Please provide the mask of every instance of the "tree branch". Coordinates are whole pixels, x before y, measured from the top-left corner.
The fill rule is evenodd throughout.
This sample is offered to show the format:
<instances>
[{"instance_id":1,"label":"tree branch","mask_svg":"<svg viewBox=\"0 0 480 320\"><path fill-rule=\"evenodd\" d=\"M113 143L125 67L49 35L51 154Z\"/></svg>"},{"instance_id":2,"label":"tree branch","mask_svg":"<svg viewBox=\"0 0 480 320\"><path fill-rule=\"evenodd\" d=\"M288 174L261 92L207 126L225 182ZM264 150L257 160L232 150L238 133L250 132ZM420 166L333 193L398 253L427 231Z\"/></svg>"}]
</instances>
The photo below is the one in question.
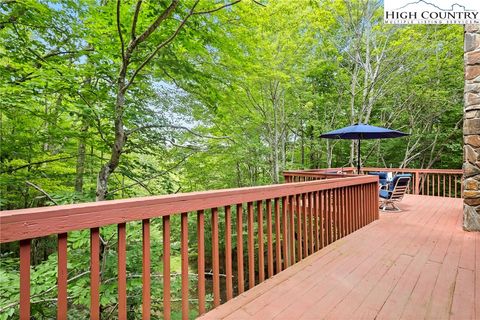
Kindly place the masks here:
<instances>
[{"instance_id":1,"label":"tree branch","mask_svg":"<svg viewBox=\"0 0 480 320\"><path fill-rule=\"evenodd\" d=\"M133 20L132 25L131 33L131 37L132 41L136 38L136 34L135 36L136 30L136 26L138 19L139 14L142 2L142 0L139 0L136 4Z\"/></svg>"},{"instance_id":2,"label":"tree branch","mask_svg":"<svg viewBox=\"0 0 480 320\"><path fill-rule=\"evenodd\" d=\"M268 6L258 1L254 0L252 0L254 3L263 7L264 7Z\"/></svg>"},{"instance_id":3,"label":"tree branch","mask_svg":"<svg viewBox=\"0 0 480 320\"><path fill-rule=\"evenodd\" d=\"M194 154L194 152L188 154L184 157L178 162L169 168L159 173L149 177L141 181L141 183L157 178L168 173L179 166L180 165L187 160L190 156ZM108 192L108 194L113 194L124 189L126 189L134 186L140 184L140 182L136 181L138 182L119 188L118 188Z\"/></svg>"},{"instance_id":4,"label":"tree branch","mask_svg":"<svg viewBox=\"0 0 480 320\"><path fill-rule=\"evenodd\" d=\"M67 157L63 157L54 159L50 159L36 162L29 163L18 167L6 169L7 170L0 171L0 173L11 173L28 167L34 165L42 164L62 160L70 159L75 157L77 156L69 156Z\"/></svg>"},{"instance_id":5,"label":"tree branch","mask_svg":"<svg viewBox=\"0 0 480 320\"><path fill-rule=\"evenodd\" d=\"M84 48L86 49L67 51L58 51L58 50L48 53L42 57L42 59L46 59L55 56L60 55L71 54L75 54L83 52L89 52L94 51L94 48Z\"/></svg>"},{"instance_id":6,"label":"tree branch","mask_svg":"<svg viewBox=\"0 0 480 320\"><path fill-rule=\"evenodd\" d=\"M144 41L157 29L161 22L170 16L170 15L178 5L179 4L179 0L173 0L168 8L159 16L157 18L139 37L134 40L131 41L127 50L132 51L139 44Z\"/></svg>"},{"instance_id":7,"label":"tree branch","mask_svg":"<svg viewBox=\"0 0 480 320\"><path fill-rule=\"evenodd\" d=\"M56 205L58 205L58 204L48 193L38 186L32 183L33 182L26 181L26 184L32 187L43 194L52 202Z\"/></svg>"},{"instance_id":8,"label":"tree branch","mask_svg":"<svg viewBox=\"0 0 480 320\"><path fill-rule=\"evenodd\" d=\"M232 6L240 2L241 2L241 0L237 0L232 2L218 7L210 10L195 12L193 12L193 16L194 15L206 14L215 12L225 8L228 7ZM257 3L259 2L254 1L255 3L259 4L261 3Z\"/></svg>"},{"instance_id":9,"label":"tree branch","mask_svg":"<svg viewBox=\"0 0 480 320\"><path fill-rule=\"evenodd\" d=\"M227 136L218 137L210 136L205 136L195 132L188 128L183 126L173 125L162 125L151 124L139 127L127 131L126 134L128 136L136 132L147 129L156 128L166 128L179 129L184 130L194 135L202 138L215 139L229 139L229 137Z\"/></svg>"},{"instance_id":10,"label":"tree branch","mask_svg":"<svg viewBox=\"0 0 480 320\"><path fill-rule=\"evenodd\" d=\"M120 14L121 0L117 0L116 13L117 30L118 32L119 38L121 43L122 59L125 60L125 45L122 34L121 30L120 21Z\"/></svg>"},{"instance_id":11,"label":"tree branch","mask_svg":"<svg viewBox=\"0 0 480 320\"><path fill-rule=\"evenodd\" d=\"M182 20L180 24L174 32L166 40L159 44L153 52L148 55L146 59L139 65L130 78L127 84L125 85L124 90L127 90L133 82L135 78L138 74L153 58L158 52L161 49L169 44L178 34L184 26L188 19L192 16L193 12L199 1L200 0L197 0L191 9L188 15Z\"/></svg>"}]
</instances>

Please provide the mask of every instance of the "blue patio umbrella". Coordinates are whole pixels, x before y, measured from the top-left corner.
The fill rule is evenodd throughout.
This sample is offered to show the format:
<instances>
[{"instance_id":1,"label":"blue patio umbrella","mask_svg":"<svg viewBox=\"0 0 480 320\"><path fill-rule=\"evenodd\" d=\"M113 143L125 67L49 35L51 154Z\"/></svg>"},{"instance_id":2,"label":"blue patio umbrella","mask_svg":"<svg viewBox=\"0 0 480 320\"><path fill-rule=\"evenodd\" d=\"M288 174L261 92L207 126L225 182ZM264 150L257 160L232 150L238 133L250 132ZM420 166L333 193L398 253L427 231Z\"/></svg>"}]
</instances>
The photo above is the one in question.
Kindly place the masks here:
<instances>
[{"instance_id":1,"label":"blue patio umbrella","mask_svg":"<svg viewBox=\"0 0 480 320\"><path fill-rule=\"evenodd\" d=\"M357 157L357 172L360 173L360 141L366 139L375 139L392 138L401 137L409 134L394 130L360 123L353 125L349 126L329 132L325 133L320 136L321 138L336 139L343 139L358 140Z\"/></svg>"}]
</instances>

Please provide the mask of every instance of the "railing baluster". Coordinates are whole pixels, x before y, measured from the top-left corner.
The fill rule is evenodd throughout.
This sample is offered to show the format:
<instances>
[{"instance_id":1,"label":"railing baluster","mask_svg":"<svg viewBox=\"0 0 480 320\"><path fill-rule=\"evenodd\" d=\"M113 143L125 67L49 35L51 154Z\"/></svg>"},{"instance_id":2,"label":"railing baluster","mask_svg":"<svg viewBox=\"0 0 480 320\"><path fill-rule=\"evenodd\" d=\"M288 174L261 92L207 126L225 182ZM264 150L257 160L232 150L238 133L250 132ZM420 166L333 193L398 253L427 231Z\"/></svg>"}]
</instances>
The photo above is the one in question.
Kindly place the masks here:
<instances>
[{"instance_id":1,"label":"railing baluster","mask_svg":"<svg viewBox=\"0 0 480 320\"><path fill-rule=\"evenodd\" d=\"M343 188L344 200L343 199L344 215L344 221L345 219L344 225L344 229L345 235L348 235L351 231L352 220L350 206L350 187L345 187L347 188Z\"/></svg>"},{"instance_id":2,"label":"railing baluster","mask_svg":"<svg viewBox=\"0 0 480 320\"><path fill-rule=\"evenodd\" d=\"M182 316L182 320L188 320L189 314L189 286L188 263L188 213L184 211L181 215L181 284ZM214 273L214 280L215 278L215 271Z\"/></svg>"},{"instance_id":3,"label":"railing baluster","mask_svg":"<svg viewBox=\"0 0 480 320\"><path fill-rule=\"evenodd\" d=\"M90 319L100 319L99 287L100 283L100 265L99 260L100 256L99 252L100 248L100 239L99 228L92 228L90 231Z\"/></svg>"},{"instance_id":4,"label":"railing baluster","mask_svg":"<svg viewBox=\"0 0 480 320\"><path fill-rule=\"evenodd\" d=\"M460 189L461 193L460 196L462 199L464 192L464 186L463 181L464 183L463 176L461 176L460 179L461 191Z\"/></svg>"},{"instance_id":5,"label":"railing baluster","mask_svg":"<svg viewBox=\"0 0 480 320\"><path fill-rule=\"evenodd\" d=\"M422 174L418 176L421 181L421 185L418 195L425 195L425 176L426 175Z\"/></svg>"},{"instance_id":6,"label":"railing baluster","mask_svg":"<svg viewBox=\"0 0 480 320\"><path fill-rule=\"evenodd\" d=\"M257 201L257 216L258 238L258 255L259 277L259 283L263 282L265 280L264 263L264 255L263 222L263 201Z\"/></svg>"},{"instance_id":7,"label":"railing baluster","mask_svg":"<svg viewBox=\"0 0 480 320\"><path fill-rule=\"evenodd\" d=\"M341 237L343 237L347 234L346 231L347 216L346 215L346 201L345 188L340 188L340 190L339 191L341 196L340 201L340 205L341 211L340 209L341 221Z\"/></svg>"},{"instance_id":8,"label":"railing baluster","mask_svg":"<svg viewBox=\"0 0 480 320\"><path fill-rule=\"evenodd\" d=\"M290 196L289 199L289 239L290 257L290 261L289 266L294 264L296 260L295 253L295 235L294 214L294 209L295 205L294 202L295 196Z\"/></svg>"},{"instance_id":9,"label":"railing baluster","mask_svg":"<svg viewBox=\"0 0 480 320\"><path fill-rule=\"evenodd\" d=\"M370 195L373 193L372 184L368 184L367 187L367 192L366 194L368 206L367 209L368 219L369 223L373 221L374 219L373 215L372 198Z\"/></svg>"},{"instance_id":10,"label":"railing baluster","mask_svg":"<svg viewBox=\"0 0 480 320\"><path fill-rule=\"evenodd\" d=\"M214 307L220 306L220 284L219 261L219 247L218 212L218 208L212 208L211 212L212 216L211 225L212 223L212 254L213 276L213 289L214 303Z\"/></svg>"},{"instance_id":11,"label":"railing baluster","mask_svg":"<svg viewBox=\"0 0 480 320\"><path fill-rule=\"evenodd\" d=\"M315 224L315 229L314 234L315 232L315 241L314 250L315 252L319 250L320 248L320 244L319 225L319 192L317 191L318 192L314 192L314 207L313 212Z\"/></svg>"},{"instance_id":12,"label":"railing baluster","mask_svg":"<svg viewBox=\"0 0 480 320\"><path fill-rule=\"evenodd\" d=\"M341 189L339 188L335 188L336 196L335 194L336 212L336 220L335 224L336 228L336 236L335 240L337 240L341 238L341 193Z\"/></svg>"},{"instance_id":13,"label":"railing baluster","mask_svg":"<svg viewBox=\"0 0 480 320\"><path fill-rule=\"evenodd\" d=\"M163 319L167 320L171 319L171 290L170 267L170 216L163 216L162 222L163 226L162 230L163 236Z\"/></svg>"},{"instance_id":14,"label":"railing baluster","mask_svg":"<svg viewBox=\"0 0 480 320\"><path fill-rule=\"evenodd\" d=\"M352 232L357 230L357 220L356 216L355 197L355 186L350 186L349 189L349 207L351 212L350 214L351 218Z\"/></svg>"},{"instance_id":15,"label":"railing baluster","mask_svg":"<svg viewBox=\"0 0 480 320\"><path fill-rule=\"evenodd\" d=\"M455 198L457 198L457 186L458 184L457 177L456 175L454 179L455 189L454 187L455 191L454 189L455 193Z\"/></svg>"},{"instance_id":16,"label":"railing baluster","mask_svg":"<svg viewBox=\"0 0 480 320\"><path fill-rule=\"evenodd\" d=\"M444 175L442 175L443 185L443 197L445 197L446 185L445 186L446 182L445 184L446 176Z\"/></svg>"},{"instance_id":17,"label":"railing baluster","mask_svg":"<svg viewBox=\"0 0 480 320\"><path fill-rule=\"evenodd\" d=\"M448 193L448 197L451 197L451 181L452 183L451 178L452 177L449 173L448 178L449 176L449 182Z\"/></svg>"},{"instance_id":18,"label":"railing baluster","mask_svg":"<svg viewBox=\"0 0 480 320\"><path fill-rule=\"evenodd\" d=\"M275 273L279 273L282 269L282 242L280 233L281 231L280 220L280 200L279 198L275 198ZM282 210L284 209L285 203L282 203ZM284 224L283 226L285 231L287 226ZM282 238L285 239L285 237ZM285 241L284 244L285 246Z\"/></svg>"},{"instance_id":19,"label":"railing baluster","mask_svg":"<svg viewBox=\"0 0 480 320\"><path fill-rule=\"evenodd\" d=\"M441 184L440 183L440 174L437 174L437 196L440 196L440 190L441 192L440 188Z\"/></svg>"},{"instance_id":20,"label":"railing baluster","mask_svg":"<svg viewBox=\"0 0 480 320\"><path fill-rule=\"evenodd\" d=\"M273 251L272 222L272 213L271 200L267 198L266 202L266 206L267 228L267 264L268 278L269 278L273 276Z\"/></svg>"},{"instance_id":21,"label":"railing baluster","mask_svg":"<svg viewBox=\"0 0 480 320\"><path fill-rule=\"evenodd\" d=\"M308 222L308 211L307 207L308 197L308 193L304 193L306 194L302 194L302 219L301 217L303 224L303 256L304 258L308 256L309 254L309 249Z\"/></svg>"},{"instance_id":22,"label":"railing baluster","mask_svg":"<svg viewBox=\"0 0 480 320\"><path fill-rule=\"evenodd\" d=\"M371 211L372 209L372 222L376 220L377 220L378 208L376 201L378 201L376 197L375 197L377 190L378 186L374 184L373 184L369 187L371 187L370 193L371 197L371 202L372 206Z\"/></svg>"},{"instance_id":23,"label":"railing baluster","mask_svg":"<svg viewBox=\"0 0 480 320\"><path fill-rule=\"evenodd\" d=\"M297 226L297 240L296 238L297 244L297 250L298 254L297 261L298 261L302 260L303 256L302 247L302 231L301 210L301 195L297 195L296 198L296 206Z\"/></svg>"},{"instance_id":24,"label":"railing baluster","mask_svg":"<svg viewBox=\"0 0 480 320\"><path fill-rule=\"evenodd\" d=\"M431 183L432 187L431 194L433 196L435 196L435 175L433 174L431 174Z\"/></svg>"},{"instance_id":25,"label":"railing baluster","mask_svg":"<svg viewBox=\"0 0 480 320\"><path fill-rule=\"evenodd\" d=\"M358 226L357 211L355 197L356 197L355 186L351 186L350 188L351 202L352 217L353 223L353 229L354 231L358 230Z\"/></svg>"},{"instance_id":26,"label":"railing baluster","mask_svg":"<svg viewBox=\"0 0 480 320\"><path fill-rule=\"evenodd\" d=\"M232 256L231 239L232 235L231 228L231 206L225 206L225 250L226 282L226 297L227 301L233 298L233 291L232 270Z\"/></svg>"},{"instance_id":27,"label":"railing baluster","mask_svg":"<svg viewBox=\"0 0 480 320\"><path fill-rule=\"evenodd\" d=\"M203 315L206 311L205 306L205 247L204 224L204 210L197 210L197 234L198 256L197 260L198 278L198 297L199 311L199 315Z\"/></svg>"},{"instance_id":28,"label":"railing baluster","mask_svg":"<svg viewBox=\"0 0 480 320\"><path fill-rule=\"evenodd\" d=\"M363 202L362 200L363 206L363 214L365 218L365 222L364 225L367 225L370 221L370 219L368 209L368 199L366 193L367 195L367 185L362 185L362 196Z\"/></svg>"},{"instance_id":29,"label":"railing baluster","mask_svg":"<svg viewBox=\"0 0 480 320\"><path fill-rule=\"evenodd\" d=\"M362 186L362 196L363 216L365 217L364 224L364 225L368 224L370 219L369 212L368 197L366 196L367 190L367 186L363 185Z\"/></svg>"},{"instance_id":30,"label":"railing baluster","mask_svg":"<svg viewBox=\"0 0 480 320\"><path fill-rule=\"evenodd\" d=\"M247 203L248 225L247 224L248 232L248 258L249 280L249 290L255 286L255 281L254 248L254 220L253 205L252 201Z\"/></svg>"},{"instance_id":31,"label":"railing baluster","mask_svg":"<svg viewBox=\"0 0 480 320\"><path fill-rule=\"evenodd\" d=\"M336 236L335 240L341 239L342 235L342 192L341 188L335 188L336 196L335 194L336 206L336 212L337 210L336 216L337 222L335 223L337 232L336 231Z\"/></svg>"},{"instance_id":32,"label":"railing baluster","mask_svg":"<svg viewBox=\"0 0 480 320\"><path fill-rule=\"evenodd\" d=\"M320 235L320 240L319 249L322 249L325 245L325 240L324 219L324 213L325 213L324 209L324 205L325 201L324 198L325 194L323 190L318 192L318 204L317 208L318 212L317 212L319 219L320 227L319 225L320 231L319 229Z\"/></svg>"},{"instance_id":33,"label":"railing baluster","mask_svg":"<svg viewBox=\"0 0 480 320\"><path fill-rule=\"evenodd\" d=\"M363 206L364 209L363 214L365 217L365 221L364 225L367 225L369 222L370 224L370 218L368 208L369 210L368 206L367 187L369 186L365 185L362 185L362 197L364 205Z\"/></svg>"},{"instance_id":34,"label":"railing baluster","mask_svg":"<svg viewBox=\"0 0 480 320\"><path fill-rule=\"evenodd\" d=\"M348 198L347 194L348 188L346 187L341 189L343 189L342 193L343 195L343 205L342 203L343 211L343 236L350 234L349 230L349 226L350 220L348 216Z\"/></svg>"},{"instance_id":35,"label":"railing baluster","mask_svg":"<svg viewBox=\"0 0 480 320\"><path fill-rule=\"evenodd\" d=\"M25 240L20 240L20 319L30 319L30 270L31 260L30 256L31 246L31 242L30 238Z\"/></svg>"},{"instance_id":36,"label":"railing baluster","mask_svg":"<svg viewBox=\"0 0 480 320\"><path fill-rule=\"evenodd\" d=\"M282 197L282 214L283 236L281 240L280 235L280 219L279 214L280 216L279 203L280 199L278 197L275 201L275 212L276 220L277 236L276 238L278 243L276 247L276 255L277 263L276 261L277 268L276 273L280 272L282 269L281 261L282 261L281 249L283 248L283 262L284 260L283 268L285 269L289 266L288 249L288 227L287 222L288 218L287 213L288 212L287 207L287 197Z\"/></svg>"},{"instance_id":37,"label":"railing baluster","mask_svg":"<svg viewBox=\"0 0 480 320\"><path fill-rule=\"evenodd\" d=\"M314 245L315 241L314 234L314 229L313 208L313 192L311 192L310 191L308 200L309 204L308 210L309 220L309 229L310 233L309 237L310 241L309 240L310 250L310 254L313 254L314 252Z\"/></svg>"},{"instance_id":38,"label":"railing baluster","mask_svg":"<svg viewBox=\"0 0 480 320\"><path fill-rule=\"evenodd\" d=\"M151 272L150 249L150 220L145 218L142 222L142 247L143 251L142 258L142 313L142 320L150 319L151 305L151 299L150 292L151 280L150 276Z\"/></svg>"},{"instance_id":39,"label":"railing baluster","mask_svg":"<svg viewBox=\"0 0 480 320\"><path fill-rule=\"evenodd\" d=\"M67 233L62 233L58 235L58 245L57 252L58 256L57 283L58 288L57 297L57 319L67 319L67 282L68 278L67 261Z\"/></svg>"},{"instance_id":40,"label":"railing baluster","mask_svg":"<svg viewBox=\"0 0 480 320\"><path fill-rule=\"evenodd\" d=\"M236 227L237 231L237 265L238 287L238 294L244 293L244 279L243 244L243 209L242 204L237 204L236 209L237 219L237 223Z\"/></svg>"},{"instance_id":41,"label":"railing baluster","mask_svg":"<svg viewBox=\"0 0 480 320\"><path fill-rule=\"evenodd\" d=\"M339 238L343 238L346 234L346 229L345 200L345 189L343 188L339 188L339 213L340 217L339 228L340 232L339 233Z\"/></svg>"},{"instance_id":42,"label":"railing baluster","mask_svg":"<svg viewBox=\"0 0 480 320\"><path fill-rule=\"evenodd\" d=\"M355 230L361 229L360 228L360 212L358 206L358 186L354 186L352 187L353 197L353 206L355 209L354 214L355 218Z\"/></svg>"},{"instance_id":43,"label":"railing baluster","mask_svg":"<svg viewBox=\"0 0 480 320\"><path fill-rule=\"evenodd\" d=\"M118 235L118 283L118 319L127 319L127 304L126 281L126 223L121 223L117 225Z\"/></svg>"},{"instance_id":44,"label":"railing baluster","mask_svg":"<svg viewBox=\"0 0 480 320\"><path fill-rule=\"evenodd\" d=\"M325 222L326 246L330 244L332 242L331 239L331 190L326 190L325 193L325 200L324 204L325 214Z\"/></svg>"},{"instance_id":45,"label":"railing baluster","mask_svg":"<svg viewBox=\"0 0 480 320\"><path fill-rule=\"evenodd\" d=\"M430 174L427 173L426 175L427 177L427 183L426 181L427 189L427 194L425 195L429 196L430 192Z\"/></svg>"},{"instance_id":46,"label":"railing baluster","mask_svg":"<svg viewBox=\"0 0 480 320\"><path fill-rule=\"evenodd\" d=\"M333 195L332 222L332 242L336 241L338 238L337 239L338 232L337 227L338 229L338 209L337 204L338 196L337 198L338 192L338 188L336 188L332 190Z\"/></svg>"},{"instance_id":47,"label":"railing baluster","mask_svg":"<svg viewBox=\"0 0 480 320\"><path fill-rule=\"evenodd\" d=\"M365 226L368 222L368 218L366 214L365 190L365 186L363 185L360 186L361 202L361 212L363 219L363 226Z\"/></svg>"}]
</instances>

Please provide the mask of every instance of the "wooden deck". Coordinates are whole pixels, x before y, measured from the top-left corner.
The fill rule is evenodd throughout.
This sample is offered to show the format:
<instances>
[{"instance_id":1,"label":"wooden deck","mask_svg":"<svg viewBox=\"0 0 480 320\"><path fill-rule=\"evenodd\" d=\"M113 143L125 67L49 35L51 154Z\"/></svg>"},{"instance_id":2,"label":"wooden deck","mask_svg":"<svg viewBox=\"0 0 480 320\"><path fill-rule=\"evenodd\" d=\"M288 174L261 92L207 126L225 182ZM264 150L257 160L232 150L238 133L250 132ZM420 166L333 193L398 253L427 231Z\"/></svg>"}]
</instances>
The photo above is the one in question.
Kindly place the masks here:
<instances>
[{"instance_id":1,"label":"wooden deck","mask_svg":"<svg viewBox=\"0 0 480 320\"><path fill-rule=\"evenodd\" d=\"M420 196L405 197L400 206L404 212L382 214L379 220L330 245L279 274L204 315L202 319L383 319L480 319L480 234L461 231L462 199Z\"/></svg>"}]
</instances>

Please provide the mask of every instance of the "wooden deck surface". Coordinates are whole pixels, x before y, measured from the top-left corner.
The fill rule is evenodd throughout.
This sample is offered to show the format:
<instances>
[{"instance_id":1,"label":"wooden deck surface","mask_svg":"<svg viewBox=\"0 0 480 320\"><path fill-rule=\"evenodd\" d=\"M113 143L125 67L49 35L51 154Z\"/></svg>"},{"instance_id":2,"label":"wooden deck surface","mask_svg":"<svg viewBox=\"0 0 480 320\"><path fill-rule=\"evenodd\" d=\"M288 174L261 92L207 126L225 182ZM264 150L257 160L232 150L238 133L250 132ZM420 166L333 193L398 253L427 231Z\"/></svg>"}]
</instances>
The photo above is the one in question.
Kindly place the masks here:
<instances>
[{"instance_id":1,"label":"wooden deck surface","mask_svg":"<svg viewBox=\"0 0 480 320\"><path fill-rule=\"evenodd\" d=\"M204 315L202 319L385 319L480 319L480 233L468 233L461 230L462 212L462 199L419 196L407 196L400 205L404 212L382 214L379 220L332 244L261 284Z\"/></svg>"}]
</instances>

